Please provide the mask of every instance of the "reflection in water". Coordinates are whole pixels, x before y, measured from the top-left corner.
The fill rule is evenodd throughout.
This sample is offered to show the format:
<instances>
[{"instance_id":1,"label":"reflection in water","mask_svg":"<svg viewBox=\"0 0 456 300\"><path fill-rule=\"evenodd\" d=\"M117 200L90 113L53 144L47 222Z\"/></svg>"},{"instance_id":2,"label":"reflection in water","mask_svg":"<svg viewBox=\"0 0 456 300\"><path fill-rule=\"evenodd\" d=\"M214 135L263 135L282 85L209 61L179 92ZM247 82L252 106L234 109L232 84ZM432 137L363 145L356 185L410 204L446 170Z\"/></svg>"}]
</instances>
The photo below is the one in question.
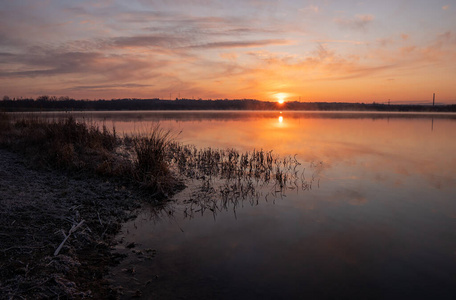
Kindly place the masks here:
<instances>
[{"instance_id":1,"label":"reflection in water","mask_svg":"<svg viewBox=\"0 0 456 300\"><path fill-rule=\"evenodd\" d=\"M236 212L238 208L248 204L252 206L260 205L260 201L275 203L278 198L282 200L287 196L287 192L292 191L297 194L302 191L310 191L316 181L319 188L319 181L318 174L323 164L311 164L309 169L313 172L307 180L303 171L300 175L297 173L290 173L291 169L287 170L283 175L289 178L286 180L276 178L272 182L268 179L251 177L223 178L208 176L200 180L195 184L189 184L187 191L178 196L181 202L185 204L183 214L185 218L193 218L197 213L202 215L206 212L212 214L215 221L218 214L232 211L236 219L237 217Z\"/></svg>"},{"instance_id":2,"label":"reflection in water","mask_svg":"<svg viewBox=\"0 0 456 300\"><path fill-rule=\"evenodd\" d=\"M317 164L311 163L309 168L312 172L310 180L306 179L304 171L295 156L280 157L271 151L257 150L241 153L234 149L215 149L211 148L199 149L194 146L175 142L170 145L171 162L170 166L179 174L185 177L187 182L196 180L197 184L192 183L193 188L187 188L192 193L182 201L190 206L185 208L184 215L192 217L195 211L202 214L206 211L211 211L215 218L216 214L222 210L226 211L231 207L235 214L237 207L246 201L253 205L258 205L259 199L263 198L267 201L269 197L274 202L277 197L282 198L288 190L309 190L322 168L323 162Z\"/></svg>"},{"instance_id":3,"label":"reflection in water","mask_svg":"<svg viewBox=\"0 0 456 300\"><path fill-rule=\"evenodd\" d=\"M131 296L133 291L140 290L145 298L251 299L350 298L452 298L456 282L456 203L453 198L456 193L456 139L456 115L440 114L318 113L283 111L281 115L276 112L198 112L104 113L105 123L113 122L119 132L129 132L150 126L150 122L159 121L163 127L179 132L178 141L183 144L193 144L199 149L235 149L238 153L271 150L278 156L295 158L300 161L297 185L291 184L274 198L271 189L275 184L263 186L247 179L241 184L235 178L219 180L215 175L199 173L188 181L188 187L160 212L161 218L150 219L150 213L144 212L123 228L125 241L117 249L130 255L114 272L116 283L125 287L125 298ZM124 246L131 242L139 245L133 251ZM148 257L148 249L156 250L156 257ZM137 272L133 274L122 271L133 266ZM301 182L313 187L306 190ZM438 121L438 126L433 127L433 118Z\"/></svg>"},{"instance_id":4,"label":"reflection in water","mask_svg":"<svg viewBox=\"0 0 456 300\"><path fill-rule=\"evenodd\" d=\"M283 116L279 116L278 120L280 124L281 123L283 122Z\"/></svg>"}]
</instances>

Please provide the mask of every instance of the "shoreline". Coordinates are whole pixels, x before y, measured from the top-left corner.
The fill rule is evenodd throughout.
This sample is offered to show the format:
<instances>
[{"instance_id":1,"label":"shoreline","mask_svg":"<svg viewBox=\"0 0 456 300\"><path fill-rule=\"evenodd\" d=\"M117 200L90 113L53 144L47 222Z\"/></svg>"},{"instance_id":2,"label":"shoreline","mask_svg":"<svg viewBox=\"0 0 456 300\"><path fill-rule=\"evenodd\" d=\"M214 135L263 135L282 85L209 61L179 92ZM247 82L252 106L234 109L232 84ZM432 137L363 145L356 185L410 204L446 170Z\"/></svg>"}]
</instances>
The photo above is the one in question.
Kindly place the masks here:
<instances>
[{"instance_id":1,"label":"shoreline","mask_svg":"<svg viewBox=\"0 0 456 300\"><path fill-rule=\"evenodd\" d=\"M115 243L114 238L119 231L122 223L136 216L134 211L139 208L144 197L138 193L126 187L119 181L96 177L81 173L53 170L38 169L30 167L22 156L0 147L0 204L2 208L0 212L0 299L31 298L37 299L65 297L75 299L87 297L102 298L116 298L119 292L112 288L104 278L108 271L108 267L114 265L122 259L111 250ZM53 255L71 228L82 221L82 225L74 231L63 245L58 255Z\"/></svg>"},{"instance_id":2,"label":"shoreline","mask_svg":"<svg viewBox=\"0 0 456 300\"><path fill-rule=\"evenodd\" d=\"M432 100L419 100L403 102L397 102L391 104L389 100L385 102L371 102L367 99L362 102L308 102L294 101L290 99L281 102L277 101L264 101L252 99L197 99L176 98L176 100L155 98L147 99L134 98L86 100L80 99L71 99L68 97L41 96L34 99L35 98L8 99L0 100L0 110L11 111L33 111L60 110L64 111L81 110L112 110L116 111L127 110L216 110L282 110L329 111L333 110L342 111L409 111L432 112L456 112L456 104L452 104L448 102L440 102L436 103Z\"/></svg>"}]
</instances>

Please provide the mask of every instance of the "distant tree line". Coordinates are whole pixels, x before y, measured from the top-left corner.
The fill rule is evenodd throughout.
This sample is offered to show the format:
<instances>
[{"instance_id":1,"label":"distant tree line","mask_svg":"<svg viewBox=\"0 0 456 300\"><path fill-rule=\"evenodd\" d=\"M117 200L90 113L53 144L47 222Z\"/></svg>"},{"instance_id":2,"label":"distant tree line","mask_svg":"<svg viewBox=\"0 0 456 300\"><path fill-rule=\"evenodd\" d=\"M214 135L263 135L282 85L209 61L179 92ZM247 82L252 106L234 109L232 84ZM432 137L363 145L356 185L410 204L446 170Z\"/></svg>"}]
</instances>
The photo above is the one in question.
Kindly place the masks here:
<instances>
[{"instance_id":1,"label":"distant tree line","mask_svg":"<svg viewBox=\"0 0 456 300\"><path fill-rule=\"evenodd\" d=\"M357 103L315 102L286 102L282 104L275 102L262 101L250 99L240 99L230 100L226 99L208 100L179 99L171 100L162 100L157 98L151 99L138 99L132 98L105 100L101 99L97 100L77 100L67 97L40 96L35 99L31 98L19 99L11 99L5 95L0 102L0 111L74 111L97 110L281 110L334 111L382 111L405 112L409 111L418 112L456 112L456 105L406 105L371 103L373 104Z\"/></svg>"}]
</instances>

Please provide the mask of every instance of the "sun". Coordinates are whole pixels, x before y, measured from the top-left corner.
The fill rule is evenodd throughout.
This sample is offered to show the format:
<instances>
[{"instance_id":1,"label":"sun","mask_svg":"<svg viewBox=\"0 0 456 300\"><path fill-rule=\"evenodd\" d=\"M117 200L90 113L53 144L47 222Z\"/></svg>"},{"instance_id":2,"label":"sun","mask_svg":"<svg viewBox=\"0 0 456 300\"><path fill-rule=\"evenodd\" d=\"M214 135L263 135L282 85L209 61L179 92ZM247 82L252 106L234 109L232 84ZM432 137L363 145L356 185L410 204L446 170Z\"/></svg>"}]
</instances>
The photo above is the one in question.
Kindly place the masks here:
<instances>
[{"instance_id":1,"label":"sun","mask_svg":"<svg viewBox=\"0 0 456 300\"><path fill-rule=\"evenodd\" d=\"M274 95L278 104L280 104L280 105L285 103L286 102L286 98L290 95L287 93L277 93Z\"/></svg>"}]
</instances>

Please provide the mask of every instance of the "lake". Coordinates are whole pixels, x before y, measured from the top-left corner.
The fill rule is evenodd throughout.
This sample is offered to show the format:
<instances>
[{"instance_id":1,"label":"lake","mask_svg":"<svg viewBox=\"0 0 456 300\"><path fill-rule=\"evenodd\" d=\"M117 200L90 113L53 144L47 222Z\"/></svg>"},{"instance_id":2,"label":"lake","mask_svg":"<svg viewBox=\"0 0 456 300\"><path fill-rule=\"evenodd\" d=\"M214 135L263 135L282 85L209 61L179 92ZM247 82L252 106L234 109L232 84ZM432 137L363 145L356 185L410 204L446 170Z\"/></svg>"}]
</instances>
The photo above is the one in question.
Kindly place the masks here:
<instances>
[{"instance_id":1,"label":"lake","mask_svg":"<svg viewBox=\"0 0 456 300\"><path fill-rule=\"evenodd\" d=\"M186 180L188 188L174 196L173 200L162 210L147 206L136 218L123 226L117 251L129 255L113 272L113 284L124 286L125 298L140 292L145 299L252 299L415 298L451 299L456 295L456 114L310 112L95 112L84 116L97 122L102 120L109 127L114 123L117 132L146 132L154 122L160 122L161 127L172 131L179 142L205 148L235 149L240 152L264 150L280 157L293 157L299 161L299 176L278 192L276 186L254 183L255 192L248 197L233 193L228 195L237 199L220 206L221 187L232 187L232 182L211 177L211 188L204 188L205 177ZM205 201L208 196L215 205L211 210L198 206L198 201ZM135 248L127 248L133 241Z\"/></svg>"}]
</instances>

